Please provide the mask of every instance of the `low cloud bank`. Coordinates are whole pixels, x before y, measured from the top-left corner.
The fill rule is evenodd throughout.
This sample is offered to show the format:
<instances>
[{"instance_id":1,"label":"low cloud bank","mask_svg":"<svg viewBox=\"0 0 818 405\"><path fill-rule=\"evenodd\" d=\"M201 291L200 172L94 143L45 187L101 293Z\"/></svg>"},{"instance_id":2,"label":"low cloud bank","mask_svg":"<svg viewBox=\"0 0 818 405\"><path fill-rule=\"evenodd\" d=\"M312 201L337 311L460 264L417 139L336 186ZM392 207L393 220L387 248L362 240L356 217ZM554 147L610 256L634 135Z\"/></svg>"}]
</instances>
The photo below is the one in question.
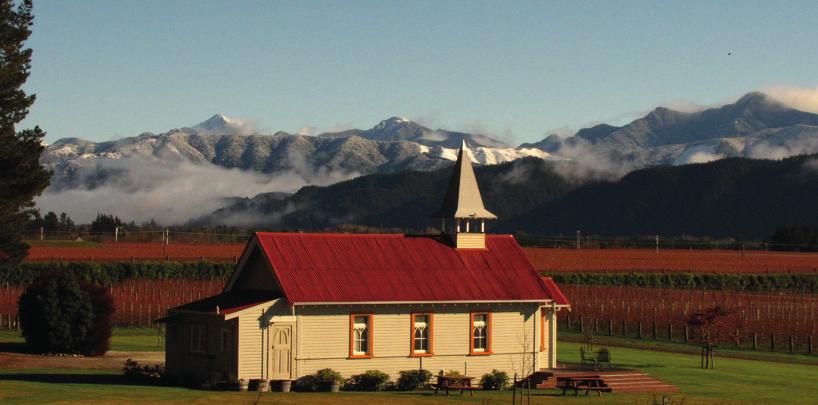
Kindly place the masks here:
<instances>
[{"instance_id":1,"label":"low cloud bank","mask_svg":"<svg viewBox=\"0 0 818 405\"><path fill-rule=\"evenodd\" d=\"M271 174L223 168L209 163L197 164L187 161L168 163L152 158L128 157L121 159L98 159L93 166L79 168L77 178L72 180L80 183L81 187L60 187L60 178L35 201L41 211L67 212L77 223L89 223L99 213L114 214L125 220L133 220L138 223L153 219L165 225L180 224L209 213L230 203L233 197L250 197L267 192L294 192L304 185L326 185L354 177L359 174L311 168L303 159L293 162L293 169L285 172Z\"/></svg>"}]
</instances>

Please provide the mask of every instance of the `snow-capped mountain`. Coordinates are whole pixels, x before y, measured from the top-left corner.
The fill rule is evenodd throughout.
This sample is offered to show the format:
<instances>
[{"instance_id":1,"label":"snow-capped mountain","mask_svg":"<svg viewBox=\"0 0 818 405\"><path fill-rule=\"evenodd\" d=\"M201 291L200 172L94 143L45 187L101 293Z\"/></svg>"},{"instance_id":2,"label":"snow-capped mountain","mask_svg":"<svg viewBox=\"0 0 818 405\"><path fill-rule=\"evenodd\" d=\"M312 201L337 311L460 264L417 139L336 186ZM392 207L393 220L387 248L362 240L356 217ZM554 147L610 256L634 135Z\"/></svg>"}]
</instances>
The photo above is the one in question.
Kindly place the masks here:
<instances>
[{"instance_id":1,"label":"snow-capped mountain","mask_svg":"<svg viewBox=\"0 0 818 405\"><path fill-rule=\"evenodd\" d=\"M259 134L245 121L218 114L199 124L158 134L149 133L109 142L93 142L75 138L61 139L47 146L40 161L55 172L51 184L37 203L43 210L66 211L80 221L90 220L99 212L112 213L139 221L153 218L166 223L176 223L211 212L223 205L225 199L274 192L293 192L305 185L327 185L362 175L414 170L434 170L452 164L461 141L465 140L475 163L486 165L508 162L524 157L535 157L547 160L570 160L580 163L566 176L582 177L584 169L623 175L631 170L651 165L698 163L736 156L756 158L781 158L797 154L818 153L818 115L789 108L760 93L749 93L734 103L693 113L686 113L660 107L643 117L621 127L603 124L581 130L567 139L552 135L536 143L512 147L484 135L428 128L403 117L391 117L366 130L355 129L311 136L280 132L265 135Z\"/></svg>"},{"instance_id":2,"label":"snow-capped mountain","mask_svg":"<svg viewBox=\"0 0 818 405\"><path fill-rule=\"evenodd\" d=\"M507 144L484 135L456 132L440 129L433 130L403 117L395 116L382 121L369 130L359 130L355 129L338 132L321 134L320 137L339 138L354 136L359 136L363 138L378 141L409 141L428 146L436 146L448 148L459 148L462 139L471 147L477 147L510 148Z\"/></svg>"},{"instance_id":3,"label":"snow-capped mountain","mask_svg":"<svg viewBox=\"0 0 818 405\"><path fill-rule=\"evenodd\" d=\"M535 148L517 149L485 136L441 130L432 130L404 118L389 118L366 130L353 130L316 136L298 135L282 132L266 135L257 134L247 122L217 114L202 123L160 134L144 133L138 136L107 142L93 142L75 138L61 139L47 146L40 161L54 172L51 184L38 202L42 209L69 211L80 221L90 220L97 212L120 213L122 217L140 220L181 221L216 209L224 198L249 197L266 192L293 192L304 185L325 185L361 175L409 170L433 170L447 166L456 159L456 148L464 138L471 147L474 161L480 164L494 164L531 156L549 159L550 153ZM191 207L191 200L197 201L203 208ZM180 212L179 206L185 206L188 212ZM144 210L134 211L137 206L145 206Z\"/></svg>"},{"instance_id":4,"label":"snow-capped mountain","mask_svg":"<svg viewBox=\"0 0 818 405\"><path fill-rule=\"evenodd\" d=\"M75 181L89 174L78 172L88 169L94 170L109 161L130 158L152 159L161 165L172 165L184 162L199 164L209 163L225 168L247 170L269 174L291 171L316 171L320 169L360 174L366 174L410 169L419 170L430 170L445 166L456 158L456 149L463 139L473 148L472 157L477 164L494 164L529 156L549 158L549 153L535 148L516 149L486 136L441 130L431 130L408 119L395 117L382 121L369 130L354 130L310 136L278 132L271 135L249 134L253 127L244 121L217 114L202 123L160 134L144 133L138 136L107 142L92 142L77 138L65 138L48 145L40 161L55 172L55 187L80 186Z\"/></svg>"},{"instance_id":5,"label":"snow-capped mountain","mask_svg":"<svg viewBox=\"0 0 818 405\"><path fill-rule=\"evenodd\" d=\"M242 119L233 118L229 118L222 114L216 114L208 119L190 128L198 133L203 134L227 134L248 135L256 133L254 126L247 121Z\"/></svg>"},{"instance_id":6,"label":"snow-capped mountain","mask_svg":"<svg viewBox=\"0 0 818 405\"><path fill-rule=\"evenodd\" d=\"M649 165L699 163L727 157L771 158L778 159L794 155L818 152L818 115L794 109L773 100L762 93L754 92L745 95L734 103L693 113L685 113L662 107L656 108L645 116L621 127L602 124L578 131L574 136L562 139L554 134L536 143L521 145L525 147L537 148L557 156L571 159L604 161L628 170Z\"/></svg>"}]
</instances>

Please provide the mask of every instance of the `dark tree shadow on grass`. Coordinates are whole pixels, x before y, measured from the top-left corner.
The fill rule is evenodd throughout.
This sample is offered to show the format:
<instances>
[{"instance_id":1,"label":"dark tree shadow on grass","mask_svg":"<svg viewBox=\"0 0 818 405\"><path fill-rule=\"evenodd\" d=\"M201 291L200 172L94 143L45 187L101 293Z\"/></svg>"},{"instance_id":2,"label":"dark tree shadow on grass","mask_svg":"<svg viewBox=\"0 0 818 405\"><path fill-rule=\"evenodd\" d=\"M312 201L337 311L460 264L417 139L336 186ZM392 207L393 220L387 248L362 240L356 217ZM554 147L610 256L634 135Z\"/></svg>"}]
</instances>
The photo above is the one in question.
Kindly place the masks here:
<instances>
[{"instance_id":1,"label":"dark tree shadow on grass","mask_svg":"<svg viewBox=\"0 0 818 405\"><path fill-rule=\"evenodd\" d=\"M33 353L29 348L24 342L0 342L0 352L14 353L27 354L31 354Z\"/></svg>"},{"instance_id":2,"label":"dark tree shadow on grass","mask_svg":"<svg viewBox=\"0 0 818 405\"><path fill-rule=\"evenodd\" d=\"M161 384L131 379L127 378L123 375L112 374L52 373L9 373L7 374L0 374L0 381L13 381L36 382L62 384L82 384L105 385L147 386L152 386L161 387Z\"/></svg>"}]
</instances>

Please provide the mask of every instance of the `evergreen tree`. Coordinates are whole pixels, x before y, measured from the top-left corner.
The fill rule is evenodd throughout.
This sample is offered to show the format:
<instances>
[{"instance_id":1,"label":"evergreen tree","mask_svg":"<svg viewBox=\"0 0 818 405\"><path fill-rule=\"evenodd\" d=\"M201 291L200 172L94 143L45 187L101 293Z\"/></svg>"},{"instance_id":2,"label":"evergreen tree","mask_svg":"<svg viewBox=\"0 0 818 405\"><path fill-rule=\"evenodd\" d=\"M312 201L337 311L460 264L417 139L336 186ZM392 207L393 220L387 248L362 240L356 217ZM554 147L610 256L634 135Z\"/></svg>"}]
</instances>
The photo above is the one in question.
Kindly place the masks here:
<instances>
[{"instance_id":1,"label":"evergreen tree","mask_svg":"<svg viewBox=\"0 0 818 405\"><path fill-rule=\"evenodd\" d=\"M35 95L27 95L22 88L29 75L32 50L24 47L24 42L30 37L33 18L31 0L25 0L18 2L11 0L0 0L0 268L20 262L27 253L28 246L21 240L23 231L27 225L34 198L48 185L51 174L40 165L39 158L43 149L42 140L44 133L39 127L17 131L15 125L24 119L35 99Z\"/></svg>"},{"instance_id":2,"label":"evergreen tree","mask_svg":"<svg viewBox=\"0 0 818 405\"><path fill-rule=\"evenodd\" d=\"M54 212L50 211L43 217L43 227L45 232L54 232L59 230L59 220L57 215Z\"/></svg>"},{"instance_id":3,"label":"evergreen tree","mask_svg":"<svg viewBox=\"0 0 818 405\"><path fill-rule=\"evenodd\" d=\"M61 212L59 219L59 229L62 231L73 232L75 229L75 225L72 219L64 212Z\"/></svg>"},{"instance_id":4,"label":"evergreen tree","mask_svg":"<svg viewBox=\"0 0 818 405\"><path fill-rule=\"evenodd\" d=\"M43 220L38 209L33 209L29 211L28 221L26 226L26 230L31 231L35 231L39 232L40 228L44 226Z\"/></svg>"},{"instance_id":5,"label":"evergreen tree","mask_svg":"<svg viewBox=\"0 0 818 405\"><path fill-rule=\"evenodd\" d=\"M98 213L97 217L93 220L90 226L91 233L110 233L114 232L116 227L124 225L123 221L119 218L113 215L108 214L104 214Z\"/></svg>"},{"instance_id":6,"label":"evergreen tree","mask_svg":"<svg viewBox=\"0 0 818 405\"><path fill-rule=\"evenodd\" d=\"M73 353L80 352L89 331L93 326L93 306L89 295L76 280L73 275L67 272L54 272L44 274L30 286L26 290L19 299L19 311L23 335L30 348L38 352L52 352Z\"/></svg>"}]
</instances>

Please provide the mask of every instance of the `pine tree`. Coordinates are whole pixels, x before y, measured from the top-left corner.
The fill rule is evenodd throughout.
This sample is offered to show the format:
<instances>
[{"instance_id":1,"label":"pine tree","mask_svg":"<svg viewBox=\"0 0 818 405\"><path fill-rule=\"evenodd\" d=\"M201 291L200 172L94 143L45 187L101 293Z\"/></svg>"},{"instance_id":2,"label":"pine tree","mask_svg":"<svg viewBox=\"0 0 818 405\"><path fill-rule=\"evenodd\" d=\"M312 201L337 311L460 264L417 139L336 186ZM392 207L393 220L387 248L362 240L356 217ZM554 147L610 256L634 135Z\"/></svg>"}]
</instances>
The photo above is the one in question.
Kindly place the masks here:
<instances>
[{"instance_id":1,"label":"pine tree","mask_svg":"<svg viewBox=\"0 0 818 405\"><path fill-rule=\"evenodd\" d=\"M59 217L59 227L60 231L74 232L75 228L75 225L73 220L64 212L62 212Z\"/></svg>"},{"instance_id":2,"label":"pine tree","mask_svg":"<svg viewBox=\"0 0 818 405\"><path fill-rule=\"evenodd\" d=\"M10 0L0 0L0 268L19 262L27 253L28 247L21 239L23 231L28 222L33 200L49 183L50 173L39 164L39 157L43 150L42 139L45 134L39 127L17 131L15 126L24 119L35 99L34 95L27 95L22 88L29 75L32 50L24 47L24 42L30 37L33 18L31 0L16 1Z\"/></svg>"},{"instance_id":3,"label":"pine tree","mask_svg":"<svg viewBox=\"0 0 818 405\"><path fill-rule=\"evenodd\" d=\"M59 230L59 219L57 215L53 211L49 211L43 218L43 227L45 232L53 233Z\"/></svg>"}]
</instances>

